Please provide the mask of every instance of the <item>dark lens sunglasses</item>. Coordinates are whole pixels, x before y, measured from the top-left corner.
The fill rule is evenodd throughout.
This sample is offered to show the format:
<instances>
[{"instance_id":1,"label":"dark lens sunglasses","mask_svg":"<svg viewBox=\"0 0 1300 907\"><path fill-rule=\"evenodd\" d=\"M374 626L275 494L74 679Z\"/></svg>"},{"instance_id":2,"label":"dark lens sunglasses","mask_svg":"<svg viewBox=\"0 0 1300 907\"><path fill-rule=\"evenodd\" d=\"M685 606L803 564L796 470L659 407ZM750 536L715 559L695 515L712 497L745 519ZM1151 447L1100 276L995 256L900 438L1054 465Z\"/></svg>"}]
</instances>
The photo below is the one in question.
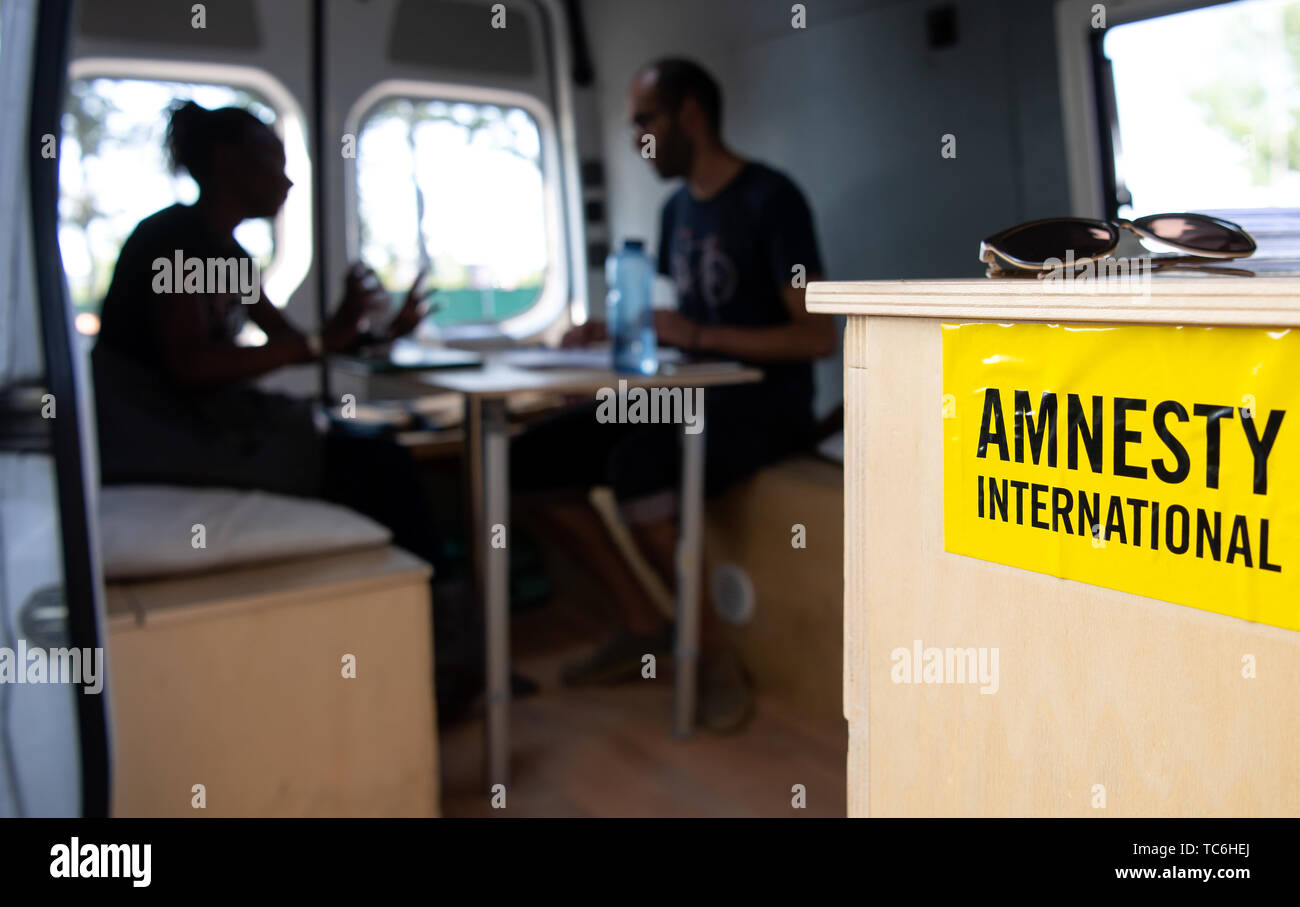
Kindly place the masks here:
<instances>
[{"instance_id":1,"label":"dark lens sunglasses","mask_svg":"<svg viewBox=\"0 0 1300 907\"><path fill-rule=\"evenodd\" d=\"M998 258L1021 270L1045 270L1059 266L1071 250L1077 265L1108 257L1118 246L1122 229L1187 254L1210 259L1234 259L1248 257L1257 250L1255 240L1238 224L1203 214L1182 213L1149 215L1132 221L1121 219L1110 221L1068 217L1048 218L1019 225L986 238L980 245L980 260L999 268Z\"/></svg>"}]
</instances>

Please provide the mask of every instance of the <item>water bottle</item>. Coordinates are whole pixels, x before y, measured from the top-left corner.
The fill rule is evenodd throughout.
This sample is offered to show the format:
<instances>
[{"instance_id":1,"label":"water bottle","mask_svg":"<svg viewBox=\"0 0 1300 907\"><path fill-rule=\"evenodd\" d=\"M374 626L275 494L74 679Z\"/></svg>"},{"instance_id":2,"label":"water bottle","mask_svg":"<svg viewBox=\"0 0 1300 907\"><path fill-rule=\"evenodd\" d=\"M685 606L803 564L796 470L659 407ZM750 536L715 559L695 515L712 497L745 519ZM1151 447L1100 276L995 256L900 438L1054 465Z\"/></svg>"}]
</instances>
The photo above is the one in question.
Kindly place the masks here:
<instances>
[{"instance_id":1,"label":"water bottle","mask_svg":"<svg viewBox=\"0 0 1300 907\"><path fill-rule=\"evenodd\" d=\"M613 369L618 372L647 375L656 374L658 366L657 348L652 301L652 285L654 269L641 240L627 239L618 253L610 255L606 261L607 301L607 327L613 349Z\"/></svg>"}]
</instances>

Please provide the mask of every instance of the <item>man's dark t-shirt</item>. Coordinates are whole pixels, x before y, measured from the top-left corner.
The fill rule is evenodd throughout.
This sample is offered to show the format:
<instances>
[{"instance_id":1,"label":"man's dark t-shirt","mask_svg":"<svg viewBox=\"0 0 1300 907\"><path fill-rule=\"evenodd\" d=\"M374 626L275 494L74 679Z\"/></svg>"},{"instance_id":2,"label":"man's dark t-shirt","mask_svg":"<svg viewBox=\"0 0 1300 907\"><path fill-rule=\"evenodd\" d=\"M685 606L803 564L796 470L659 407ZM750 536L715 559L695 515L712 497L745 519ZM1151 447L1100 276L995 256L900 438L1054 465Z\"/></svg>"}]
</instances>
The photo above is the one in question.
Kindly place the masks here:
<instances>
[{"instance_id":1,"label":"man's dark t-shirt","mask_svg":"<svg viewBox=\"0 0 1300 907\"><path fill-rule=\"evenodd\" d=\"M658 270L675 281L680 313L703 324L755 327L783 325L791 320L781 292L796 277L795 265L804 266L804 276L823 272L810 210L801 192L787 176L758 162L747 162L739 173L712 198L697 201L684 186L670 197L662 210ZM811 363L759 363L766 380L740 395L728 393L729 403L746 399L801 421L811 421L813 383Z\"/></svg>"},{"instance_id":2,"label":"man's dark t-shirt","mask_svg":"<svg viewBox=\"0 0 1300 907\"><path fill-rule=\"evenodd\" d=\"M695 200L684 187L670 197L662 210L658 270L675 280L680 313L703 324L754 327L787 325L791 320L782 295L800 264L812 275L822 271L808 204L789 178L761 164L749 163L710 200ZM566 413L532 427L512 442L512 485L518 492L543 488L609 486L621 504L659 499L680 484L682 428L668 423L607 425L599 417L594 403ZM705 492L712 497L770 463L796 452L812 439L812 363L788 363L756 363L766 376L762 383L709 387L705 393Z\"/></svg>"}]
</instances>

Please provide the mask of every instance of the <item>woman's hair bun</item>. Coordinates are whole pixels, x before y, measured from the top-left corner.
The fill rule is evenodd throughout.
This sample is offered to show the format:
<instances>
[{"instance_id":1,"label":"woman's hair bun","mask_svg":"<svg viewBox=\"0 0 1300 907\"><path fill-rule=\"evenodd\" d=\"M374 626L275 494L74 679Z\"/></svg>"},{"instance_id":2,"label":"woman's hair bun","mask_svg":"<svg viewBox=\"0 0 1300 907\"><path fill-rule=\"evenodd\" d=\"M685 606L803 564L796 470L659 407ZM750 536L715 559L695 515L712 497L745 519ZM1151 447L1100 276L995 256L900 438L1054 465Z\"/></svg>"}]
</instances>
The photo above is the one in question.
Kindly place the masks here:
<instances>
[{"instance_id":1,"label":"woman's hair bun","mask_svg":"<svg viewBox=\"0 0 1300 907\"><path fill-rule=\"evenodd\" d=\"M166 144L173 171L186 170L201 187L207 184L213 147L220 145L241 145L246 141L251 128L268 128L258 118L243 108L227 107L214 110L208 109L192 101L187 101L172 110L166 136Z\"/></svg>"},{"instance_id":2,"label":"woman's hair bun","mask_svg":"<svg viewBox=\"0 0 1300 907\"><path fill-rule=\"evenodd\" d=\"M185 169L198 181L202 182L200 172L204 169L202 165L206 156L205 152L210 143L209 128L213 112L192 101L188 101L173 109L167 131L166 142L173 171Z\"/></svg>"}]
</instances>

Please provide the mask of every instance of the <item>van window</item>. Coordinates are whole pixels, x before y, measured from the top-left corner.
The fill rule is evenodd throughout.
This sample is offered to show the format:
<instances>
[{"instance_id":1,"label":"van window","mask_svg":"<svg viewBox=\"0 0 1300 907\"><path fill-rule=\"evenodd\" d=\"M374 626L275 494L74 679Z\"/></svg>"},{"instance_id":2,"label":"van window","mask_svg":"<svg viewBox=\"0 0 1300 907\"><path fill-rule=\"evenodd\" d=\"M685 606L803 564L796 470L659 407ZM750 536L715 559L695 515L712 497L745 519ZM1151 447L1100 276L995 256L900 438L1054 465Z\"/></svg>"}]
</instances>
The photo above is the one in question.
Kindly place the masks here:
<instances>
[{"instance_id":1,"label":"van window","mask_svg":"<svg viewBox=\"0 0 1300 907\"><path fill-rule=\"evenodd\" d=\"M390 288L407 286L422 265L430 270L427 285L439 289L433 322L438 326L501 321L530 309L542 296L549 275L562 272L554 258L557 237L549 236L547 174L543 152L543 134L537 118L523 107L437 98L385 97L360 118L356 139L355 184L359 252Z\"/></svg>"},{"instance_id":2,"label":"van window","mask_svg":"<svg viewBox=\"0 0 1300 907\"><path fill-rule=\"evenodd\" d=\"M1121 215L1184 211L1239 211L1243 209L1300 208L1300 123L1293 104L1300 86L1300 3L1294 0L1243 0L1114 26L1105 32L1104 51L1113 72L1116 117L1123 148L1114 149Z\"/></svg>"},{"instance_id":3,"label":"van window","mask_svg":"<svg viewBox=\"0 0 1300 907\"><path fill-rule=\"evenodd\" d=\"M260 92L241 86L133 78L88 76L70 79L65 103L60 158L59 242L79 332L97 334L99 310L121 247L139 221L176 202L191 204L198 198L198 188L186 173L172 174L164 143L171 106L190 100L209 108L241 106L284 135L283 115ZM247 220L235 230L235 237L257 261L264 274L268 297L283 307L301 276L290 286L275 279L278 266L284 262L284 213L273 223L268 220ZM288 154L287 169L299 192L308 192L309 176L294 172L296 155ZM293 222L294 244L310 244L310 215L304 223Z\"/></svg>"}]
</instances>

